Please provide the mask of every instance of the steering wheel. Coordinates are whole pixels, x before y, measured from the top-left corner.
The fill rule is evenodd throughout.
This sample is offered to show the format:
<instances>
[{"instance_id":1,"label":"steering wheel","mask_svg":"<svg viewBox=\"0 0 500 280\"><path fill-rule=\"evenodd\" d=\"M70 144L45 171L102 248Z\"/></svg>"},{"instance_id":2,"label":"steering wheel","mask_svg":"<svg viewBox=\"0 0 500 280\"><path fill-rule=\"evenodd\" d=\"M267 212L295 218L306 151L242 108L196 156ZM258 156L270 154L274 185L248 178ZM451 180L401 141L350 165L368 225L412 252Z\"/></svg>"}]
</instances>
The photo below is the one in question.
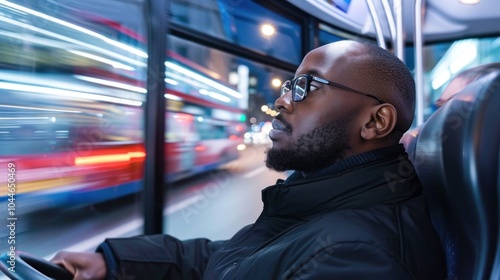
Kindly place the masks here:
<instances>
[{"instance_id":1,"label":"steering wheel","mask_svg":"<svg viewBox=\"0 0 500 280\"><path fill-rule=\"evenodd\" d=\"M15 257L11 258L12 252L4 253L0 258L0 269L8 278L15 280L48 280L52 279L61 280L69 280L73 279L73 275L64 268L42 258L35 257L27 253L20 251L15 251ZM9 270L13 268L13 266L15 271Z\"/></svg>"}]
</instances>

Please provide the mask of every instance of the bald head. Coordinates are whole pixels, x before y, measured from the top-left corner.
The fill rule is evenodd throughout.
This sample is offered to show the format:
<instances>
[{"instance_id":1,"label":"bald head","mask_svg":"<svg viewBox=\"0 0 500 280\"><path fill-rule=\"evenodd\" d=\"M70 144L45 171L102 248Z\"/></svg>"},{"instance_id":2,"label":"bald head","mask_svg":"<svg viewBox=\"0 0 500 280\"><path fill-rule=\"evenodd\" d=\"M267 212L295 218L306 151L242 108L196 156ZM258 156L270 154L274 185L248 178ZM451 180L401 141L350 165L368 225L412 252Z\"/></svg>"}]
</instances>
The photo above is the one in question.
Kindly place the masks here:
<instances>
[{"instance_id":1,"label":"bald head","mask_svg":"<svg viewBox=\"0 0 500 280\"><path fill-rule=\"evenodd\" d=\"M413 120L415 108L415 84L411 73L404 63L390 52L372 44L354 41L346 40L325 45L311 51L320 53L322 68L324 77L353 88L359 91L376 96L385 102L392 104L395 108L397 112L397 121L395 129L396 133L400 136L410 127Z\"/></svg>"}]
</instances>

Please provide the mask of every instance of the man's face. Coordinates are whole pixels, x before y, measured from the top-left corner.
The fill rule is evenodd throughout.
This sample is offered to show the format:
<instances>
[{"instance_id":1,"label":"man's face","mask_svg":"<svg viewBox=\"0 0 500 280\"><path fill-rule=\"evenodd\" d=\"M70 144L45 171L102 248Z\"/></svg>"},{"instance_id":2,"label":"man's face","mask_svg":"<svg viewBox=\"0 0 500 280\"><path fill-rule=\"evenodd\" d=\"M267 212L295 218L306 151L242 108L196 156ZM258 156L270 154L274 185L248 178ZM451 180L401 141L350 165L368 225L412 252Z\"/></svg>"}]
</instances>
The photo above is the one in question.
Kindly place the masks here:
<instances>
[{"instance_id":1,"label":"man's face","mask_svg":"<svg viewBox=\"0 0 500 280\"><path fill-rule=\"evenodd\" d=\"M278 115L277 120L281 119L281 123L285 124L290 129L287 131L279 131L272 134L273 146L267 152L266 166L277 171L296 170L304 172L312 172L323 168L342 158L346 154L349 149L346 128L349 123L349 119L336 120L329 123L314 127L301 133L296 131L293 126L283 119ZM297 135L294 139L293 134Z\"/></svg>"},{"instance_id":2,"label":"man's face","mask_svg":"<svg viewBox=\"0 0 500 280\"><path fill-rule=\"evenodd\" d=\"M363 96L346 92L324 84L312 82L311 89L304 100L299 102L292 102L291 91L276 100L275 106L280 112L273 122L273 129L269 135L274 144L267 152L266 166L277 171L294 170L305 172L312 172L328 166L348 155L351 148L351 141L356 135L356 129L354 123L357 116L356 104L362 102L374 102ZM351 86L355 85L352 80L342 79L341 73L335 73L334 69L342 69L348 62L344 59L339 59L343 53L327 52L323 49L316 49L306 56L296 72L296 76L303 74L309 74ZM336 65L332 70L331 65Z\"/></svg>"}]
</instances>

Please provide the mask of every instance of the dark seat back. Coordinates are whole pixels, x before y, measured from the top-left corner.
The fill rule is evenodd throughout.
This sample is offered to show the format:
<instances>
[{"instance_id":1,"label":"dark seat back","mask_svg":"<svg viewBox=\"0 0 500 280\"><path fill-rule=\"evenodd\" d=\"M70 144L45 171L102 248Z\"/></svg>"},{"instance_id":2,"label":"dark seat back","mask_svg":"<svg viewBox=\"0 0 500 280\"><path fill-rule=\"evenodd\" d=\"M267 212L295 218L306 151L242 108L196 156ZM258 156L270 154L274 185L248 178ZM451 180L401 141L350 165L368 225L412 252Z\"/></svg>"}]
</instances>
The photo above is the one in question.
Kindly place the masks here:
<instances>
[{"instance_id":1,"label":"dark seat back","mask_svg":"<svg viewBox=\"0 0 500 280\"><path fill-rule=\"evenodd\" d=\"M461 279L468 280L475 279L500 279L500 245L499 241L500 189L500 72L491 74L468 85L465 89L432 115L426 123L420 127L419 133L410 141L409 145L416 145L407 151L414 160L415 168L422 182L427 199L432 220L444 247L448 268L448 280Z\"/></svg>"}]
</instances>

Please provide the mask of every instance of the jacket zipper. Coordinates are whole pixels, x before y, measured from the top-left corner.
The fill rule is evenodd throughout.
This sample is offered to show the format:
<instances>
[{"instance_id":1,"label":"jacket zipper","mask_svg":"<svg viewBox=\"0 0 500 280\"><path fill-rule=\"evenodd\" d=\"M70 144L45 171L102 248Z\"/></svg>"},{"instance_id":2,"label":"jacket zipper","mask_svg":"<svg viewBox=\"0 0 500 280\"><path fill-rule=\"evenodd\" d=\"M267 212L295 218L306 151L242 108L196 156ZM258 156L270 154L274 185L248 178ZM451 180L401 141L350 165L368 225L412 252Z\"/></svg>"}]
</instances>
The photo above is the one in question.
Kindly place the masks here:
<instances>
[{"instance_id":1,"label":"jacket zipper","mask_svg":"<svg viewBox=\"0 0 500 280\"><path fill-rule=\"evenodd\" d=\"M225 277L228 273L239 265L239 262L235 261L232 265L228 267L223 271L218 279L221 280L225 278Z\"/></svg>"}]
</instances>

